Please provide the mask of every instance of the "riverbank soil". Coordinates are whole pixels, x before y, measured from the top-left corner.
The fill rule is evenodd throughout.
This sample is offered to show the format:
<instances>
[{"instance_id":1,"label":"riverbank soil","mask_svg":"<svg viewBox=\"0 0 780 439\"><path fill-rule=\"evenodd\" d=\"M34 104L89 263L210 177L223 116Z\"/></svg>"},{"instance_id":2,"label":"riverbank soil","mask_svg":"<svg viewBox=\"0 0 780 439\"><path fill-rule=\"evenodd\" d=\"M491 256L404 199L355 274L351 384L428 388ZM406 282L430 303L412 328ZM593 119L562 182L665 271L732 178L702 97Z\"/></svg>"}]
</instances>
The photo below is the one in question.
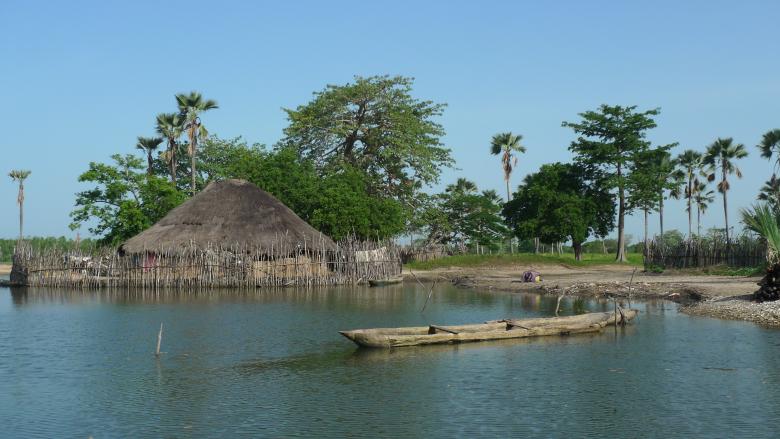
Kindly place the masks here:
<instances>
[{"instance_id":1,"label":"riverbank soil","mask_svg":"<svg viewBox=\"0 0 780 439\"><path fill-rule=\"evenodd\" d=\"M12 266L9 264L0 264L0 276L5 275L9 275L11 271Z\"/></svg>"},{"instance_id":2,"label":"riverbank soil","mask_svg":"<svg viewBox=\"0 0 780 439\"><path fill-rule=\"evenodd\" d=\"M577 267L562 264L533 264L525 266L514 265L510 266L451 267L422 271L404 269L406 281L428 281L450 282L459 286L500 291L525 292L582 297L614 296L641 299L657 298L671 300L681 304L681 311L693 315L751 321L765 326L780 327L780 301L759 304L751 301L751 294L758 289L759 276L739 276L705 275L687 271L669 271L661 274L645 273L639 268L627 265L612 265ZM524 283L521 278L523 271L535 270L542 274L542 283Z\"/></svg>"}]
</instances>

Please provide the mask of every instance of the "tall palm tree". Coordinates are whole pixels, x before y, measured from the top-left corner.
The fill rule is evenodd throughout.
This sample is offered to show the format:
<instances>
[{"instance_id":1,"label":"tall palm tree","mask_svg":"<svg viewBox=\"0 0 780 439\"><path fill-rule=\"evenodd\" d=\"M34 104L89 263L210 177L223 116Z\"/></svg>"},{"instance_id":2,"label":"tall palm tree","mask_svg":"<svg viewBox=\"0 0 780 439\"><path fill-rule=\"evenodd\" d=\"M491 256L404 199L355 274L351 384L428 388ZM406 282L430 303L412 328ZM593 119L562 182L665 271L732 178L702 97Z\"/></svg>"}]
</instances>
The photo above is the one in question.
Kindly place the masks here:
<instances>
[{"instance_id":1,"label":"tall palm tree","mask_svg":"<svg viewBox=\"0 0 780 439\"><path fill-rule=\"evenodd\" d=\"M136 148L145 152L146 153L148 166L147 173L149 176L153 176L153 153L160 145L164 140L160 137L144 137L138 136L137 141Z\"/></svg>"},{"instance_id":2,"label":"tall palm tree","mask_svg":"<svg viewBox=\"0 0 780 439\"><path fill-rule=\"evenodd\" d=\"M156 129L157 133L164 137L168 143L168 147L165 153L165 158L168 164L170 174L172 183L176 186L177 170L177 152L179 148L178 140L183 133L184 128L183 119L178 113L162 113L157 115L157 124Z\"/></svg>"},{"instance_id":3,"label":"tall palm tree","mask_svg":"<svg viewBox=\"0 0 780 439\"><path fill-rule=\"evenodd\" d=\"M191 156L191 191L194 196L196 189L196 157L198 142L199 138L207 137L208 133L205 127L200 120L200 114L205 111L218 108L217 102L213 100L205 100L200 93L193 91L188 94L177 94L176 98L181 117L184 117L184 129L187 133L189 140L188 154Z\"/></svg>"},{"instance_id":4,"label":"tall palm tree","mask_svg":"<svg viewBox=\"0 0 780 439\"><path fill-rule=\"evenodd\" d=\"M686 150L678 156L676 160L680 172L684 181L685 186L682 194L687 202L689 232L688 234L689 240L692 236L692 206L695 186L698 184L698 177L703 161L703 157L701 153L691 150Z\"/></svg>"},{"instance_id":5,"label":"tall palm tree","mask_svg":"<svg viewBox=\"0 0 780 439\"><path fill-rule=\"evenodd\" d=\"M666 191L670 191L670 196L674 197L674 194L678 192L681 185L681 179L680 174L676 169L676 160L672 159L669 152L664 152L659 156L657 165L658 173L658 177L664 180L664 184L662 185L660 190L658 207L660 227L660 234L663 238L664 230L664 201L666 197Z\"/></svg>"},{"instance_id":6,"label":"tall palm tree","mask_svg":"<svg viewBox=\"0 0 780 439\"><path fill-rule=\"evenodd\" d=\"M24 181L28 178L32 171L26 170L13 170L7 175L14 181L18 182L18 192L17 201L19 205L19 240L21 241L23 238L23 218L24 220L23 209L25 196L24 195Z\"/></svg>"},{"instance_id":7,"label":"tall palm tree","mask_svg":"<svg viewBox=\"0 0 780 439\"><path fill-rule=\"evenodd\" d=\"M773 174L771 178L761 187L760 192L758 196L758 200L766 201L773 209L780 210L780 178Z\"/></svg>"},{"instance_id":8,"label":"tall palm tree","mask_svg":"<svg viewBox=\"0 0 780 439\"><path fill-rule=\"evenodd\" d=\"M513 169L517 164L517 160L516 153L526 153L526 148L520 144L523 135L515 135L510 132L495 134L491 139L490 151L492 155L502 155L501 160L504 173L504 178L506 183L507 197L507 201L510 201L511 196L510 187L510 179Z\"/></svg>"},{"instance_id":9,"label":"tall palm tree","mask_svg":"<svg viewBox=\"0 0 780 439\"><path fill-rule=\"evenodd\" d=\"M777 155L776 160L776 166L780 166L780 129L775 129L769 131L763 135L761 143L757 146L761 152L761 156L767 159L771 160L773 155Z\"/></svg>"},{"instance_id":10,"label":"tall palm tree","mask_svg":"<svg viewBox=\"0 0 780 439\"><path fill-rule=\"evenodd\" d=\"M699 182L694 189L694 195L693 199L697 209L697 237L701 238L701 215L706 212L709 205L714 202L714 190L707 190L709 186L704 182Z\"/></svg>"},{"instance_id":11,"label":"tall palm tree","mask_svg":"<svg viewBox=\"0 0 780 439\"><path fill-rule=\"evenodd\" d=\"M726 238L727 244L730 243L728 216L728 211L727 194L730 187L728 180L728 176L734 174L738 178L742 177L741 170L736 166L735 161L739 159L745 158L748 154L743 144L735 144L732 138L719 138L708 147L702 162L709 167L710 173L708 176L708 181L714 181L716 178L716 174L719 170L721 174L721 179L717 185L718 192L722 193L723 199Z\"/></svg>"}]
</instances>

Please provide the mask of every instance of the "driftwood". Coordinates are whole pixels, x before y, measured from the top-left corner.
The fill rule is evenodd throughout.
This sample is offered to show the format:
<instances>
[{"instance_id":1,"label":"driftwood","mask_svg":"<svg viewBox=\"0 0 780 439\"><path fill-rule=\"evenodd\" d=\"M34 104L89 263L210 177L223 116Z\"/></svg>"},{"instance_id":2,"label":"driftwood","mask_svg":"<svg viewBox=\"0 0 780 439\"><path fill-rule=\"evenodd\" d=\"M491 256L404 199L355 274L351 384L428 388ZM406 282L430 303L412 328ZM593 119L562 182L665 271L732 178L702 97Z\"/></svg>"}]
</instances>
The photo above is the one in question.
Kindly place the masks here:
<instances>
[{"instance_id":1,"label":"driftwood","mask_svg":"<svg viewBox=\"0 0 780 439\"><path fill-rule=\"evenodd\" d=\"M492 321L480 324L449 326L444 327L435 325L415 327L364 329L339 332L344 336L362 347L387 348L421 345L471 342L543 336L564 335L601 331L604 327L618 324L632 319L638 314L638 310L628 309L619 313L603 312L564 317L538 318L533 319Z\"/></svg>"}]
</instances>

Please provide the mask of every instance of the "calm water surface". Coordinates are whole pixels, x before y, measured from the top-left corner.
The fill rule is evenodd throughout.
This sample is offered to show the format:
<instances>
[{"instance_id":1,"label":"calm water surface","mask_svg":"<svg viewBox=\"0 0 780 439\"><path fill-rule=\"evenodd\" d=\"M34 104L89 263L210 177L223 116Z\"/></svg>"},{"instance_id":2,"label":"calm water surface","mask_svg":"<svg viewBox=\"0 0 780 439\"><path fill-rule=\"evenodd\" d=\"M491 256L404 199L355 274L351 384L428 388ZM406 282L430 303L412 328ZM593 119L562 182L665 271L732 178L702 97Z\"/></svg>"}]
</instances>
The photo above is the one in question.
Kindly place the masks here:
<instances>
[{"instance_id":1,"label":"calm water surface","mask_svg":"<svg viewBox=\"0 0 780 439\"><path fill-rule=\"evenodd\" d=\"M63 290L0 290L0 437L293 437L473 437L477 436L550 437L776 437L780 412L780 332L748 324L679 315L673 303L635 303L642 311L638 323L616 332L611 328L601 334L382 351L360 351L336 331L366 327L469 323L498 318L551 315L555 299L531 295L482 293L448 287L437 288L424 314L419 313L428 291L409 284L404 287L179 294L87 293ZM605 302L564 301L564 314L610 308ZM164 322L163 357L157 361L153 354L160 322Z\"/></svg>"}]
</instances>

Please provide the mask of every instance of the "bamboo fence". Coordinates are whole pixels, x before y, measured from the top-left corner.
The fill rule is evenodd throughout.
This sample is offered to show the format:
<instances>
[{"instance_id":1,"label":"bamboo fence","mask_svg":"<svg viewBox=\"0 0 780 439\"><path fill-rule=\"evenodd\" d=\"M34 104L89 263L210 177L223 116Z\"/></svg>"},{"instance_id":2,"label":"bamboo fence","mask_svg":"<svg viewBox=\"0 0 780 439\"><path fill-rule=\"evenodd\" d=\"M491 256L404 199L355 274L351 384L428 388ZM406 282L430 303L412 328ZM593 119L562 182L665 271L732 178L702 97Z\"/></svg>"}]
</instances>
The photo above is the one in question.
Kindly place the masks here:
<instances>
[{"instance_id":1,"label":"bamboo fence","mask_svg":"<svg viewBox=\"0 0 780 439\"><path fill-rule=\"evenodd\" d=\"M701 268L720 265L724 265L732 267L758 267L766 264L767 249L766 244L760 240L744 238L728 243L724 239L690 240L683 241L673 246L665 245L661 239L655 239L649 242L648 248L644 255L644 267L677 268Z\"/></svg>"},{"instance_id":2,"label":"bamboo fence","mask_svg":"<svg viewBox=\"0 0 780 439\"><path fill-rule=\"evenodd\" d=\"M150 248L140 254L124 255L112 248L94 249L90 251L50 249L46 250L35 250L23 243L17 246L13 259L17 282L30 286L86 288L122 287L163 288L215 288L301 286L355 284L400 275L402 268L399 249L390 242L374 242L349 239L339 242L334 250L321 242L295 244L284 236L280 236L267 246L224 246L220 245L194 246L182 249Z\"/></svg>"}]
</instances>

